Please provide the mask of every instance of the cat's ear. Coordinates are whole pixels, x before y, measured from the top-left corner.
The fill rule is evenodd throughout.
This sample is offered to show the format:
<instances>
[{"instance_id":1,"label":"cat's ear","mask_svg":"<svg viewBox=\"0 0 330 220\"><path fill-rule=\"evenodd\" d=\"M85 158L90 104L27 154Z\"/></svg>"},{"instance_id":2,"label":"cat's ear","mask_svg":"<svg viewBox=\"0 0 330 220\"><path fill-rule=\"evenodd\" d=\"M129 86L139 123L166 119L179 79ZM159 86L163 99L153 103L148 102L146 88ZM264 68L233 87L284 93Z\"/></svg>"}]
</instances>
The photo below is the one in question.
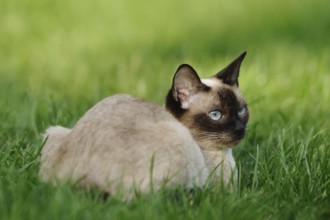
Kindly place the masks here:
<instances>
[{"instance_id":1,"label":"cat's ear","mask_svg":"<svg viewBox=\"0 0 330 220\"><path fill-rule=\"evenodd\" d=\"M238 86L238 80L241 62L242 62L246 54L246 52L243 53L225 68L215 75L215 77L221 80L226 84L233 86Z\"/></svg>"},{"instance_id":2,"label":"cat's ear","mask_svg":"<svg viewBox=\"0 0 330 220\"><path fill-rule=\"evenodd\" d=\"M190 106L192 99L193 96L199 91L205 87L205 86L201 81L197 73L190 65L186 64L181 64L173 77L172 92L173 97L176 101L180 102L182 110L183 109L188 109Z\"/></svg>"}]
</instances>

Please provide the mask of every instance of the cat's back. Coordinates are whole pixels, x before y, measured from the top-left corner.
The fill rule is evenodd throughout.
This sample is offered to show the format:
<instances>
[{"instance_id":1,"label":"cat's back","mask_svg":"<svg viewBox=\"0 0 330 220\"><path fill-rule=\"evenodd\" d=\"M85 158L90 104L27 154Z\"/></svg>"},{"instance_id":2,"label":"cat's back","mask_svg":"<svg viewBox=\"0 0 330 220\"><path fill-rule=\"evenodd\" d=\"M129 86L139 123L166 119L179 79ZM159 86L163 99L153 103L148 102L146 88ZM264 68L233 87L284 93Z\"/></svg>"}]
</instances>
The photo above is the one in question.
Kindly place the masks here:
<instances>
[{"instance_id":1,"label":"cat's back","mask_svg":"<svg viewBox=\"0 0 330 220\"><path fill-rule=\"evenodd\" d=\"M138 121L138 125L142 125L139 123L145 121L146 123L151 122L168 121L172 121L176 122L177 120L163 108L151 102L139 99L130 95L124 94L118 94L106 98L98 103L85 114L79 121L77 125L84 123L91 122L98 122L102 124L106 124L108 123L112 125L117 124L123 124L123 122L127 124L134 124Z\"/></svg>"},{"instance_id":2,"label":"cat's back","mask_svg":"<svg viewBox=\"0 0 330 220\"><path fill-rule=\"evenodd\" d=\"M111 140L123 138L127 140L127 136L131 136L138 132L139 136L142 133L148 134L148 132L152 132L152 127L158 127L161 131L163 127L171 127L170 131L175 127L179 129L187 130L182 124L163 108L151 102L139 99L126 94L120 94L108 97L98 103L88 111L85 114L72 129L72 135L76 134L82 137L82 133L86 133L85 137L91 137L94 132L98 139L99 139L106 135L108 139L111 136L116 136Z\"/></svg>"}]
</instances>

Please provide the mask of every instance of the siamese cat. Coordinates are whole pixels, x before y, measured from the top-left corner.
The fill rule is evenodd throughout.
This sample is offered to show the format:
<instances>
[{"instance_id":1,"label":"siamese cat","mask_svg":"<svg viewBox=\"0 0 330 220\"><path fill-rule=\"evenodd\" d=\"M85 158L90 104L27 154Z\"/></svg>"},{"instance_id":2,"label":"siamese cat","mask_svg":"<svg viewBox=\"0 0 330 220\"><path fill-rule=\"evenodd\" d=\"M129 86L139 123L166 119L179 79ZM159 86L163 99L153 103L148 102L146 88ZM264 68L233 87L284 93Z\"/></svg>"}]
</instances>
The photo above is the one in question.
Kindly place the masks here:
<instances>
[{"instance_id":1,"label":"siamese cat","mask_svg":"<svg viewBox=\"0 0 330 220\"><path fill-rule=\"evenodd\" d=\"M112 195L119 194L127 198L131 198L137 190L142 193L166 187L182 186L186 188L203 187L207 182L210 175L214 181L222 182L226 185L236 182L237 175L232 150L244 137L249 115L247 104L238 88L238 79L240 66L246 54L245 52L225 68L215 75L207 79L200 79L197 73L190 65L184 64L179 67L174 76L172 86L166 97L165 108L149 102L124 94L111 96L101 101L84 114L72 129L57 126L48 128L45 134L45 144L41 154L40 173L41 179L48 182L69 181L84 187L97 187Z\"/></svg>"}]
</instances>

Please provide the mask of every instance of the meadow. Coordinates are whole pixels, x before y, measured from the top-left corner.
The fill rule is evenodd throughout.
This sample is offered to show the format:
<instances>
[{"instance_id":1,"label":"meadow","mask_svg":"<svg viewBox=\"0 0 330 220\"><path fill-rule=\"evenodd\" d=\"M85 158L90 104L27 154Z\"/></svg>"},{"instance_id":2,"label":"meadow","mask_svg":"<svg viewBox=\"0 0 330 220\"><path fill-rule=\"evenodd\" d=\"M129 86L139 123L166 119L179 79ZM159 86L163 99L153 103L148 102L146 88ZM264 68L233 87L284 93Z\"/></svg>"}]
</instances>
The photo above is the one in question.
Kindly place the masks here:
<instances>
[{"instance_id":1,"label":"meadow","mask_svg":"<svg viewBox=\"0 0 330 220\"><path fill-rule=\"evenodd\" d=\"M330 22L329 18L330 2L326 0L311 1L283 0L274 1L252 0L241 1L237 0L174 1L128 0L117 1L39 0L28 1L18 0L1 0L0 8L0 219L206 219L330 219ZM203 78L214 74L246 49L248 55L241 66L240 87L249 104L250 120L246 137L234 150L239 172L238 191L230 193L215 185L192 194L181 193L173 198L171 190L163 190L141 196L129 202L124 202L111 197L103 202L97 190L79 190L65 183L57 187L41 182L38 176L40 150L42 146L41 135L48 126L57 124L72 127L82 114L102 98L118 93L128 93L162 105L176 68L182 63L190 63Z\"/></svg>"}]
</instances>

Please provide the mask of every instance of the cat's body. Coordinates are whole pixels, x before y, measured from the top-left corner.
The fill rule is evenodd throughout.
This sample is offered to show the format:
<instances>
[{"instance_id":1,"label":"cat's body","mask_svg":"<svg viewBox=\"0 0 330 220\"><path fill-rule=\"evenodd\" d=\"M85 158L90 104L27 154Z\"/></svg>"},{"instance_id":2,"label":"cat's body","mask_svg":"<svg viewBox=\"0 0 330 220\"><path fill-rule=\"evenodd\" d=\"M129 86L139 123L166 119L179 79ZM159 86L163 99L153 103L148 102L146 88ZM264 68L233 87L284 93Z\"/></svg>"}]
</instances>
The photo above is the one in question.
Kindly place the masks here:
<instances>
[{"instance_id":1,"label":"cat's body","mask_svg":"<svg viewBox=\"0 0 330 220\"><path fill-rule=\"evenodd\" d=\"M42 155L40 173L43 179L48 181L55 177L61 180L67 180L78 182L80 186L97 186L111 193L122 192L130 195L134 189L145 193L152 188L159 189L162 185L173 186L179 183L188 188L203 185L208 177L208 171L205 167L204 158L199 147L190 134L187 128L180 123L169 113L162 108L150 102L140 100L131 96L122 94L109 97L101 101L84 115L71 130L57 126L47 129L48 139Z\"/></svg>"},{"instance_id":2,"label":"cat's body","mask_svg":"<svg viewBox=\"0 0 330 220\"><path fill-rule=\"evenodd\" d=\"M179 185L188 188L205 185L210 172L215 180L222 181L226 184L236 179L236 172L235 161L232 155L232 147L238 144L244 136L248 115L246 104L240 93L237 80L240 64L244 57L245 53L211 79L200 80L196 72L188 65L181 65L173 78L173 85L166 98L165 109L149 102L138 99L128 95L117 95L109 97L98 103L83 116L71 130L58 126L49 128L44 135L48 138L43 149L41 158L40 175L43 180L54 182L61 180L74 182L87 187L96 186L112 194L121 193L126 197L130 197L134 191L146 192L152 189L156 190L163 186L168 187Z\"/></svg>"}]
</instances>

